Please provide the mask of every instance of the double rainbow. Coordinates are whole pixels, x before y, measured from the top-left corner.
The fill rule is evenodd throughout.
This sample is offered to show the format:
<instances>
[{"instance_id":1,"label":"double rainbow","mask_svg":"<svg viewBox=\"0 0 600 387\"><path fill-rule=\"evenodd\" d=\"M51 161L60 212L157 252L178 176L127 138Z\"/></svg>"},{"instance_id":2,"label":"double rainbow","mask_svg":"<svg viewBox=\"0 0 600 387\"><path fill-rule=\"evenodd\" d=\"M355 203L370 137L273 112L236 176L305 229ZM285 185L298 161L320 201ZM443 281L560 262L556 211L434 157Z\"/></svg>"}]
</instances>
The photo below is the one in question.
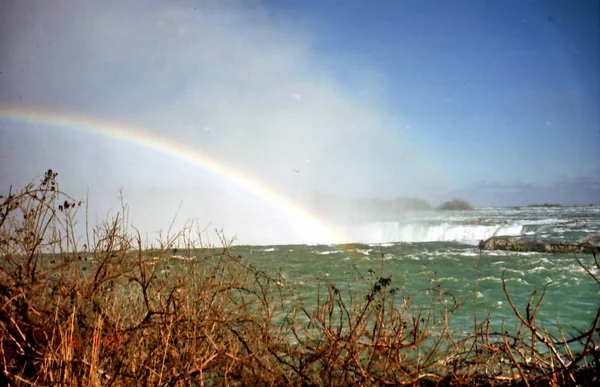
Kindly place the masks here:
<instances>
[{"instance_id":1,"label":"double rainbow","mask_svg":"<svg viewBox=\"0 0 600 387\"><path fill-rule=\"evenodd\" d=\"M110 138L150 150L203 169L227 181L237 187L255 196L272 206L304 227L310 227L312 234L322 236L318 242L337 244L347 242L345 235L322 219L297 205L288 198L252 176L245 175L188 145L173 141L132 125L126 125L77 114L60 112L49 110L27 108L11 106L0 106L0 120L40 125L85 132Z\"/></svg>"}]
</instances>

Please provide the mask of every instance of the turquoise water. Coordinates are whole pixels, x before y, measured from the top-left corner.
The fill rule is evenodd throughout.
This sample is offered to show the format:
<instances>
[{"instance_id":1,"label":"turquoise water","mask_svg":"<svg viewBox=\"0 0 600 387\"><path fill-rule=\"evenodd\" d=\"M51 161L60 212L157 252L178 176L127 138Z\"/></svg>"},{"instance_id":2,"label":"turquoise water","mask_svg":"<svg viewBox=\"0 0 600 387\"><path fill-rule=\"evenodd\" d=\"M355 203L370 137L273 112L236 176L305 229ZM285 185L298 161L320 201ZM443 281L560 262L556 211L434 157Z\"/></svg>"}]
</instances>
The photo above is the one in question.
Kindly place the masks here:
<instances>
[{"instance_id":1,"label":"turquoise water","mask_svg":"<svg viewBox=\"0 0 600 387\"><path fill-rule=\"evenodd\" d=\"M475 289L477 285L477 301L478 319L485 318L489 312L492 321L498 328L504 320L509 325L516 323L516 318L503 291L501 278L504 271L506 284L512 298L523 314L530 294L535 290L542 291L547 286L544 302L538 313L538 319L549 328L554 326L557 320L567 332L587 329L600 304L600 285L594 282L576 261L576 257L591 268L593 260L591 255L573 255L484 251L479 259L479 250L472 246L454 243L432 242L428 243L398 243L390 246L356 245L345 251L332 246L300 246L237 247L233 249L232 253L241 255L244 261L273 274L280 272L285 279L283 284L294 287L306 300L316 296L319 285L323 289L322 279L326 278L344 294L366 288L362 279L373 284L379 275L392 276L391 288L397 287L411 293L430 288L431 280L436 278L445 292L464 302L453 318L454 328L468 327L472 323ZM424 293L414 301L427 304L428 296Z\"/></svg>"},{"instance_id":2,"label":"turquoise water","mask_svg":"<svg viewBox=\"0 0 600 387\"><path fill-rule=\"evenodd\" d=\"M508 326L513 326L518 322L503 291L502 280L503 272L509 293L523 315L531 293L537 290L536 299L546 287L545 297L537 316L538 321L545 327L554 332L557 321L566 333L587 330L600 305L600 287L577 262L578 258L597 274L591 254L552 254L525 252L481 251L475 246L478 240L500 235L549 240L564 240L575 242L600 230L600 207L571 207L566 208L487 208L463 212L414 214L392 222L376 222L356 226L354 230L362 230L364 238L371 242L340 246L330 245L240 246L232 248L232 254L242 256L243 261L272 274L281 273L284 279L281 285L291 287L309 303L316 298L319 287L323 288L323 279L327 279L345 295L356 294L359 289L366 289L380 276L392 277L390 288L398 288L397 299L402 302L402 290L405 295L422 291L411 302L427 304L429 297L427 291L436 280L444 291L463 303L451 319L454 330L472 327L474 303L476 299L478 321L489 315L494 326L499 330L503 322ZM402 238L420 242L402 242Z\"/></svg>"}]
</instances>

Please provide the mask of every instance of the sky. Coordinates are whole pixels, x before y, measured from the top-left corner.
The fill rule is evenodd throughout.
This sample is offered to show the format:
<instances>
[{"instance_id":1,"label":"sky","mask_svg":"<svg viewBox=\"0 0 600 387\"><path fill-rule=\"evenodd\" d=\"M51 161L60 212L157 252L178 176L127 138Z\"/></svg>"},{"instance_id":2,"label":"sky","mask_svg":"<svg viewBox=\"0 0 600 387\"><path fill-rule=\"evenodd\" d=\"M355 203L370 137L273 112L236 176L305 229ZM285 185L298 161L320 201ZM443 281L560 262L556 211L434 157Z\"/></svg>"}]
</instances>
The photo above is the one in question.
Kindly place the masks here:
<instances>
[{"instance_id":1,"label":"sky","mask_svg":"<svg viewBox=\"0 0 600 387\"><path fill-rule=\"evenodd\" d=\"M137 129L171 144L183 144L263 188L253 191L233 177L138 144L98 133L36 122L22 122L0 117L0 191L23 186L49 168L58 171L61 187L75 197L89 197L93 223L119 211L121 191L134 222L151 233L166 228L177 214L177 223L194 218L207 227L223 228L243 241L303 241L306 226L264 193L273 192L305 210L315 212L314 198L324 194L342 198L420 197L435 205L457 196L477 206L509 206L548 202L568 204L599 203L600 191L600 4L593 0L563 1L361 1L347 0L299 1L144 1L8 0L0 3L0 110L41 111Z\"/></svg>"}]
</instances>

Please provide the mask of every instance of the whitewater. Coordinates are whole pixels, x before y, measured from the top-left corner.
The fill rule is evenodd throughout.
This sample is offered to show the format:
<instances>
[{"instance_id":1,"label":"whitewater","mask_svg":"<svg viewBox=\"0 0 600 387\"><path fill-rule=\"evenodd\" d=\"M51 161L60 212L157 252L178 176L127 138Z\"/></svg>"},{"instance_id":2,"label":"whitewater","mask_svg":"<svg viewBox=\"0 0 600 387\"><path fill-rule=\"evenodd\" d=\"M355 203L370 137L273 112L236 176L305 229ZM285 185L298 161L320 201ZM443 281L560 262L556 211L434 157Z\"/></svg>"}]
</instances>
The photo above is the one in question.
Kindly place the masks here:
<instances>
[{"instance_id":1,"label":"whitewater","mask_svg":"<svg viewBox=\"0 0 600 387\"><path fill-rule=\"evenodd\" d=\"M600 287L579 264L578 260L585 264L595 275L600 275L591 254L578 254L494 251L479 250L478 241L494 236L504 236L576 243L585 238L600 233L600 206L552 208L479 208L468 211L433 211L399 215L395 221L375 221L352 225L348 230L356 242L344 245L323 244L307 245L233 246L230 251L245 262L281 278L282 286L293 286L308 305L316 300L325 279L347 294L354 294L380 276L389 276L392 282L391 286L415 292L427 289L434 283L466 304L454 313L452 329L466 329L472 320L474 302L480 319L489 316L496 329L507 328L518 323L503 291L502 276L517 306L523 311L532 292L546 290L544 302L538 315L544 326L552 331L560 326L570 332L585 331L600 306ZM429 302L426 296L421 299L413 298L412 303Z\"/></svg>"},{"instance_id":2,"label":"whitewater","mask_svg":"<svg viewBox=\"0 0 600 387\"><path fill-rule=\"evenodd\" d=\"M377 221L353 226L349 228L348 233L354 241L366 243L415 242L459 242L471 244L496 236L523 236L536 237L551 241L560 240L576 242L590 234L600 233L600 206L579 206L554 208L534 207L491 207L462 211L437 211L417 212L399 215L396 221Z\"/></svg>"}]
</instances>

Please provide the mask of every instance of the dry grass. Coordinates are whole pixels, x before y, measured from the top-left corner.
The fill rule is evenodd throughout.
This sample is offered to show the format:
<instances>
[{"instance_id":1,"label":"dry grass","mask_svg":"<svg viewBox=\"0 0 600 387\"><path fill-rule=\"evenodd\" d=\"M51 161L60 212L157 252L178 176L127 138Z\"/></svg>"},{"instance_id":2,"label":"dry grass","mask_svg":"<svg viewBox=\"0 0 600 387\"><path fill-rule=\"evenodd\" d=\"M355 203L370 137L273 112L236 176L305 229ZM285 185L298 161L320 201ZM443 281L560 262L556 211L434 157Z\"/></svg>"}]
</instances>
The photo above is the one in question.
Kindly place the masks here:
<instances>
[{"instance_id":1,"label":"dry grass","mask_svg":"<svg viewBox=\"0 0 600 387\"><path fill-rule=\"evenodd\" d=\"M231 254L226 243L218 250L194 244L190 227L167 237L155 248L144 245L139 234L128 235L128 226L121 215L95 229L83 246L76 238L76 211L81 205L59 191L55 173L49 170L38 184L31 184L22 191L0 198L0 385L211 385L319 385L335 386L358 385L586 385L598 380L600 361L598 340L600 308L586 332L580 332L568 340L561 334L557 338L539 326L535 318L544 296L534 293L525 307L515 305L504 282L505 295L521 324L512 333L491 331L489 319L473 322L473 331L467 335L457 335L448 328L454 311L462 306L433 279L429 289L412 293L406 289L393 288L385 272L363 278L367 290L347 294L326 280L322 280L317 303L303 303L302 295L292 288L282 286L279 279L244 263L242 259ZM427 291L430 305L416 307L411 300ZM600 265L594 254L595 269L583 265L593 281L599 282L594 272ZM184 259L174 260L170 257L177 244Z\"/></svg>"}]
</instances>

